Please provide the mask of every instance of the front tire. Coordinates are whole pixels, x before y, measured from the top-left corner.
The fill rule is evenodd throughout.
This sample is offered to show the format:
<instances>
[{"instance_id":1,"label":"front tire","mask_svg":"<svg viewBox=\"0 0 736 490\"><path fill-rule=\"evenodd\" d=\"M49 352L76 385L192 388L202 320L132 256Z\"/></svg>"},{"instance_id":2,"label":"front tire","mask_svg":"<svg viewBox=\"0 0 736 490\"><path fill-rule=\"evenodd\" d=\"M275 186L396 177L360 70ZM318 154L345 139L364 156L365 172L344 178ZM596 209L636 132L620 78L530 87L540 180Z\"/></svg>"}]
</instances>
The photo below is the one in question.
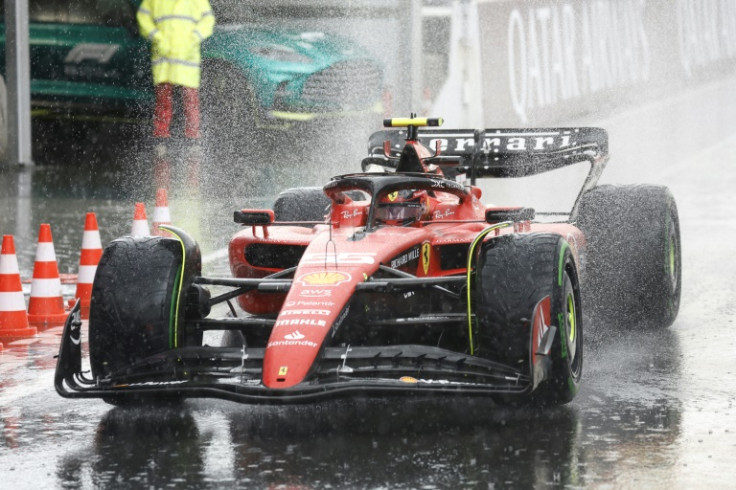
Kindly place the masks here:
<instances>
[{"instance_id":1,"label":"front tire","mask_svg":"<svg viewBox=\"0 0 736 490\"><path fill-rule=\"evenodd\" d=\"M489 241L482 249L478 264L476 280L475 309L477 322L478 354L530 373L536 390L532 399L543 404L559 405L570 402L578 391L582 374L583 352L583 323L579 283L577 269L569 244L560 236L551 234L506 235ZM534 321L543 311L549 325L533 325Z\"/></svg>"},{"instance_id":2,"label":"front tire","mask_svg":"<svg viewBox=\"0 0 736 490\"><path fill-rule=\"evenodd\" d=\"M122 373L128 367L140 360L172 348L201 344L201 333L185 332L184 321L186 305L186 292L193 276L199 271L198 251L187 259L195 264L183 264L182 242L174 239L158 237L132 237L128 236L114 240L107 246L99 263L93 286L90 308L89 333L90 362L93 377L103 377Z\"/></svg>"}]
</instances>

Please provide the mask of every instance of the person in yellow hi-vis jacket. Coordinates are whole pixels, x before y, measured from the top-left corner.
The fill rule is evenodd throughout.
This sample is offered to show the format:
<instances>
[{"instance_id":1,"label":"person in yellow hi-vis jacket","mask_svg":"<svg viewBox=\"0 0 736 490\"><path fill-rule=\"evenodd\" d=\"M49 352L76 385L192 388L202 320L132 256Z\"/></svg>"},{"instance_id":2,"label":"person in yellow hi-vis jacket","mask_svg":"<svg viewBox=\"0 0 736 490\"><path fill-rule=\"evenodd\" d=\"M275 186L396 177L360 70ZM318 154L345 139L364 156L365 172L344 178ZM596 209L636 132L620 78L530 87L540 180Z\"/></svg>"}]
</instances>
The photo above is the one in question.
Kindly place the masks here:
<instances>
[{"instance_id":1,"label":"person in yellow hi-vis jacket","mask_svg":"<svg viewBox=\"0 0 736 490\"><path fill-rule=\"evenodd\" d=\"M152 42L152 71L155 90L155 105L153 121L153 137L158 138L169 138L170 134L174 87L179 85L183 102L185 121L185 138L199 139L199 90L201 73L200 64L201 60L200 43L212 34L215 23L215 18L208 0L143 0L136 13L141 35Z\"/></svg>"}]
</instances>

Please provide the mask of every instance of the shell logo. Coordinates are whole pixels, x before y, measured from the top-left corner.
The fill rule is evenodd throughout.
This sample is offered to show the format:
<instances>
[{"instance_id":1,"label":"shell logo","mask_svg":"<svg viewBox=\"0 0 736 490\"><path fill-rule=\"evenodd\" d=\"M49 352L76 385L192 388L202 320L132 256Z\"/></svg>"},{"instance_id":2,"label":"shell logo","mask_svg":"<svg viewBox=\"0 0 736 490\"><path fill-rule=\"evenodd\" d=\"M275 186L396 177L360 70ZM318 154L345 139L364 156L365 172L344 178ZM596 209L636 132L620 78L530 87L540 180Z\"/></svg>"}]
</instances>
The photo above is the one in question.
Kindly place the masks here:
<instances>
[{"instance_id":1,"label":"shell logo","mask_svg":"<svg viewBox=\"0 0 736 490\"><path fill-rule=\"evenodd\" d=\"M351 275L347 273L333 271L331 272L323 271L325 272L314 272L303 275L298 279L303 285L308 286L318 285L327 286L335 286L351 280Z\"/></svg>"}]
</instances>

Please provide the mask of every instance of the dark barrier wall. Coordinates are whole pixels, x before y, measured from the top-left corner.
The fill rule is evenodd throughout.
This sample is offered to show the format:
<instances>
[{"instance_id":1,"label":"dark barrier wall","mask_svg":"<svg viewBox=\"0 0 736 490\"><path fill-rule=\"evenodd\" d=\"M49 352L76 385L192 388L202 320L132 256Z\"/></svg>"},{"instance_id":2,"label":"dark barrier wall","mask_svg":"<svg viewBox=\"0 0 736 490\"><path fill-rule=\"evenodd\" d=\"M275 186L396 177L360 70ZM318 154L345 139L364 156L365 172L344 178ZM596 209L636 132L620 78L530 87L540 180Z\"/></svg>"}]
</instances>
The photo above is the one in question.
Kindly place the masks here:
<instances>
[{"instance_id":1,"label":"dark barrier wall","mask_svg":"<svg viewBox=\"0 0 736 490\"><path fill-rule=\"evenodd\" d=\"M483 76L483 106L487 126L560 124L572 119L604 115L623 110L647 100L673 94L717 79L732 76L736 67L736 0L570 0L482 1L478 4L481 33L481 52Z\"/></svg>"}]
</instances>

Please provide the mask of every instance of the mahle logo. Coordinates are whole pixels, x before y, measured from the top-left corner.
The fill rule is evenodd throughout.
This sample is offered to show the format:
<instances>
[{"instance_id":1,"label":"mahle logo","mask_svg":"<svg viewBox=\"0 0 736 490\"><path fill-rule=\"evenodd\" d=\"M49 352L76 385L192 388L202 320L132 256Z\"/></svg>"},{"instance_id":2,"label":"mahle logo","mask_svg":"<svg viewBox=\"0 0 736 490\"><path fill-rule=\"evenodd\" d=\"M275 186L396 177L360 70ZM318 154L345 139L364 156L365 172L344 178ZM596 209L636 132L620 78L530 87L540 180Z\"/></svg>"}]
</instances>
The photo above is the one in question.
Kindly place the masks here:
<instances>
[{"instance_id":1,"label":"mahle logo","mask_svg":"<svg viewBox=\"0 0 736 490\"><path fill-rule=\"evenodd\" d=\"M300 276L298 280L305 286L312 286L316 285L329 286L335 286L351 280L351 274L340 272L328 272L314 272Z\"/></svg>"}]
</instances>

